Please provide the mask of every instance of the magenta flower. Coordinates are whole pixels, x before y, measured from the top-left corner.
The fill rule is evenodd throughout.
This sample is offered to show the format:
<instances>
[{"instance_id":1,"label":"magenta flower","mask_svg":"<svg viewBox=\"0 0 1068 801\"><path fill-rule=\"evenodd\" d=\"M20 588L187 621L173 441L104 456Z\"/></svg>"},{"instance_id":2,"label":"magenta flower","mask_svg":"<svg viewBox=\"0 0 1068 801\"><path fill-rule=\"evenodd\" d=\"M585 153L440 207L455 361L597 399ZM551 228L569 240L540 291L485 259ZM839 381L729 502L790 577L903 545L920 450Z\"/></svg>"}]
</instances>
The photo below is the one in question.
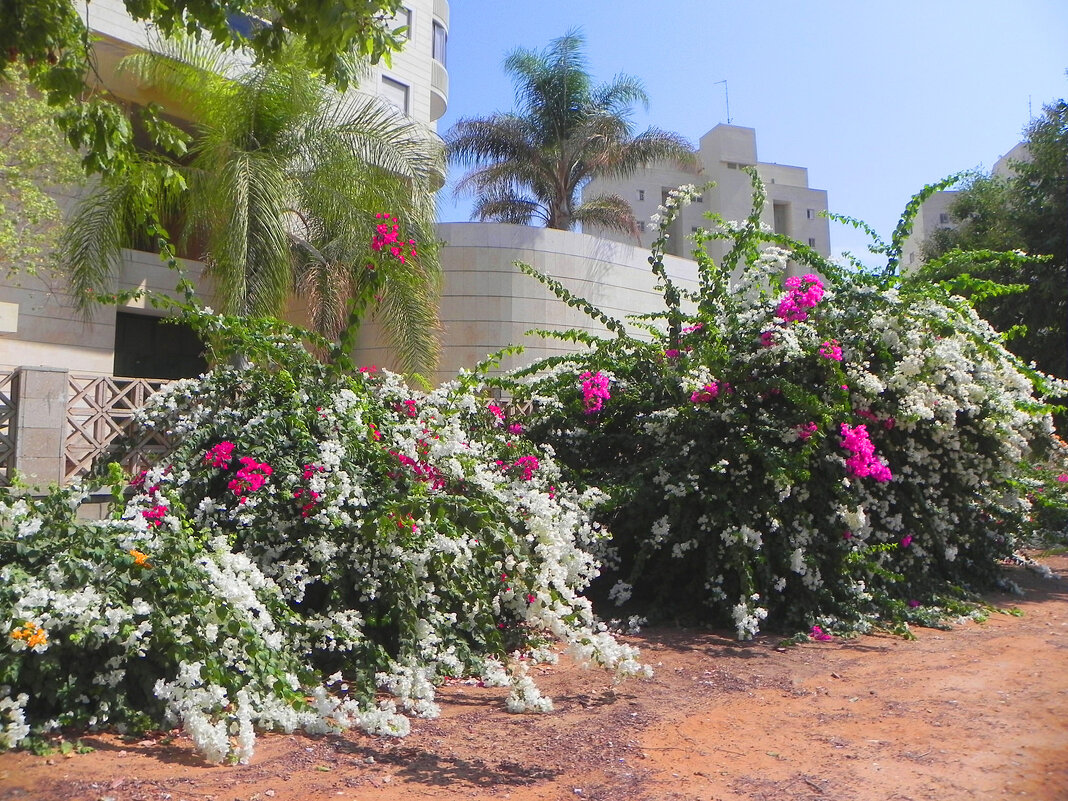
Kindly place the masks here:
<instances>
[{"instance_id":1,"label":"magenta flower","mask_svg":"<svg viewBox=\"0 0 1068 801\"><path fill-rule=\"evenodd\" d=\"M692 393L690 399L693 404L706 403L716 398L720 393L720 383L715 381L705 385Z\"/></svg>"},{"instance_id":2,"label":"magenta flower","mask_svg":"<svg viewBox=\"0 0 1068 801\"><path fill-rule=\"evenodd\" d=\"M795 426L794 430L801 441L808 441L818 430L818 425L814 422L809 422L811 423Z\"/></svg>"},{"instance_id":3,"label":"magenta flower","mask_svg":"<svg viewBox=\"0 0 1068 801\"><path fill-rule=\"evenodd\" d=\"M587 371L581 374L584 409L584 413L588 415L598 412L603 408L604 401L610 399L609 386L610 381L608 377L599 371L595 373Z\"/></svg>"},{"instance_id":4,"label":"magenta flower","mask_svg":"<svg viewBox=\"0 0 1068 801\"><path fill-rule=\"evenodd\" d=\"M889 467L876 456L874 444L870 441L866 426L862 424L854 427L841 423L842 447L849 451L851 455L845 461L850 474L861 478L869 476L880 482L889 481L892 477Z\"/></svg>"},{"instance_id":5,"label":"magenta flower","mask_svg":"<svg viewBox=\"0 0 1068 801\"><path fill-rule=\"evenodd\" d=\"M824 358L831 359L837 361L842 361L842 349L838 344L838 340L827 340L822 343L819 349L819 354Z\"/></svg>"},{"instance_id":6,"label":"magenta flower","mask_svg":"<svg viewBox=\"0 0 1068 801\"><path fill-rule=\"evenodd\" d=\"M908 548L911 544L913 540L912 535L905 535L900 541L900 548Z\"/></svg>"},{"instance_id":7,"label":"magenta flower","mask_svg":"<svg viewBox=\"0 0 1068 801\"><path fill-rule=\"evenodd\" d=\"M824 295L823 284L815 274L807 274L801 277L791 276L786 279L785 286L788 291L787 295L781 300L775 314L786 322L805 321L808 316L804 309L811 308L817 305Z\"/></svg>"},{"instance_id":8,"label":"magenta flower","mask_svg":"<svg viewBox=\"0 0 1068 801\"><path fill-rule=\"evenodd\" d=\"M238 470L235 478L228 483L228 488L244 502L244 495L259 490L266 482L267 477L273 472L269 464L265 463L260 463L251 457L242 457L240 461L243 467Z\"/></svg>"},{"instance_id":9,"label":"magenta flower","mask_svg":"<svg viewBox=\"0 0 1068 801\"><path fill-rule=\"evenodd\" d=\"M214 467L226 467L231 461L234 447L234 443L228 441L224 441L209 449L204 458L204 462Z\"/></svg>"},{"instance_id":10,"label":"magenta flower","mask_svg":"<svg viewBox=\"0 0 1068 801\"><path fill-rule=\"evenodd\" d=\"M774 332L769 330L761 333L760 337L761 347L768 348L775 346Z\"/></svg>"},{"instance_id":11,"label":"magenta flower","mask_svg":"<svg viewBox=\"0 0 1068 801\"><path fill-rule=\"evenodd\" d=\"M820 641L829 641L833 639L832 635L826 632L818 625L813 625L809 635L812 639Z\"/></svg>"}]
</instances>

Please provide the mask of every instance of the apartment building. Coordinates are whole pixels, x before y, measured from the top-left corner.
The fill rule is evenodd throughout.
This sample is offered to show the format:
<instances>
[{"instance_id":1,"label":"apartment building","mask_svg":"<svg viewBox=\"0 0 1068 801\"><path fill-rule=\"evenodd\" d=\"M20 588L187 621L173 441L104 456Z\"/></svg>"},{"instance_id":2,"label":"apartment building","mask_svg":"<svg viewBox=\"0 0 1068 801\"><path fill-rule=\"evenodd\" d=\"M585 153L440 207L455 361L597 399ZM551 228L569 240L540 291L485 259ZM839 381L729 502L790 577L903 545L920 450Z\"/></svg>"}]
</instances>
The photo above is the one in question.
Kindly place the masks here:
<instances>
[{"instance_id":1,"label":"apartment building","mask_svg":"<svg viewBox=\"0 0 1068 801\"><path fill-rule=\"evenodd\" d=\"M698 150L701 169L699 175L685 172L670 164L654 164L623 179L596 179L584 188L583 195L618 194L630 203L639 222L640 246L649 247L655 237L655 226L649 221L670 190L682 185L715 182L715 186L703 192L697 201L684 209L669 230L668 251L674 255L688 257L692 251L692 243L686 238L699 228L710 226L704 213L712 211L729 220L743 220L750 215L752 194L750 179L743 167L754 167L764 182L768 196L762 219L768 227L808 245L825 256L830 254L829 222L818 213L827 208L827 191L809 188L807 168L758 161L755 133L753 128L720 124L701 137ZM632 236L591 227L587 233L636 244ZM725 255L727 245L713 241L708 247L714 260Z\"/></svg>"},{"instance_id":2,"label":"apartment building","mask_svg":"<svg viewBox=\"0 0 1068 801\"><path fill-rule=\"evenodd\" d=\"M955 190L944 190L935 193L922 203L916 215L911 233L902 246L901 269L906 270L919 266L923 260L922 251L924 242L937 230L956 227L951 211L959 193ZM996 161L991 171L994 176L1006 178L1013 174L1013 163L1028 160L1029 154L1026 144L1021 142Z\"/></svg>"},{"instance_id":3,"label":"apartment building","mask_svg":"<svg viewBox=\"0 0 1068 801\"><path fill-rule=\"evenodd\" d=\"M194 375L204 367L198 356L201 347L192 335L160 322L160 312L139 299L120 307L101 305L87 323L76 314L61 278L17 276L11 280L0 279L0 373L23 365L72 369L85 374L161 378ZM408 42L401 52L394 54L391 66L378 65L358 91L379 95L428 128L429 136L436 136L436 121L445 113L449 94L446 58L449 18L448 0L407 0L393 24L406 27ZM97 67L95 81L118 102L132 106L165 99L154 96L153 87L139 84L133 77L116 70L120 59L150 45L151 31L128 16L122 0L95 0L78 5L80 14L96 38L94 45ZM152 251L125 250L116 288L172 291L176 278ZM210 287L200 281L203 265L196 261L181 260L190 277L201 283L203 296L210 298ZM233 25L251 24L249 19L233 18ZM74 198L59 197L61 204L69 204Z\"/></svg>"}]
</instances>

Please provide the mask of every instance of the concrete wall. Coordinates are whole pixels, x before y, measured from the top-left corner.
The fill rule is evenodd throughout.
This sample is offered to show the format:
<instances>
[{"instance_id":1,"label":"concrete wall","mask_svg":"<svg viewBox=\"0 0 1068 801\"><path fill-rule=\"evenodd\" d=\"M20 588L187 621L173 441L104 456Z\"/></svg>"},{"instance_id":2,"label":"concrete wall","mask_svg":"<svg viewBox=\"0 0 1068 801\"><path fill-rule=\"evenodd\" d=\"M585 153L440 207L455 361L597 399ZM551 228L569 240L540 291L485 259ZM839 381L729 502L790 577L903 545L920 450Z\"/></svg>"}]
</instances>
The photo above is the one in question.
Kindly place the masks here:
<instances>
[{"instance_id":1,"label":"concrete wall","mask_svg":"<svg viewBox=\"0 0 1068 801\"><path fill-rule=\"evenodd\" d=\"M114 359L116 311L126 311L157 316L163 315L142 298L120 306L99 304L87 321L75 309L64 280L58 277L33 278L22 276L10 281L0 281L0 304L7 308L14 319L14 330L0 329L0 371L12 370L20 365L67 368L83 374L111 375ZM124 250L116 287L126 291L141 288L172 294L178 280L177 276L161 262L158 255L141 251ZM199 262L179 260L193 280L200 281L202 266Z\"/></svg>"},{"instance_id":2,"label":"concrete wall","mask_svg":"<svg viewBox=\"0 0 1068 801\"><path fill-rule=\"evenodd\" d=\"M454 377L460 368L470 369L486 355L513 343L525 346L525 353L505 360L503 368L529 364L536 359L573 350L573 346L557 340L525 335L528 330L536 328L556 330L579 328L600 334L605 329L581 312L567 306L539 282L521 272L513 263L520 260L562 282L568 289L615 318L664 310L662 295L656 289L645 249L581 233L492 223L448 223L437 227L444 244L441 255L445 278L440 314L444 329L444 355L434 378L435 383ZM392 366L384 346L380 328L372 322L363 330L357 355L359 363ZM669 276L683 288L697 289L696 262L669 256L664 261Z\"/></svg>"}]
</instances>

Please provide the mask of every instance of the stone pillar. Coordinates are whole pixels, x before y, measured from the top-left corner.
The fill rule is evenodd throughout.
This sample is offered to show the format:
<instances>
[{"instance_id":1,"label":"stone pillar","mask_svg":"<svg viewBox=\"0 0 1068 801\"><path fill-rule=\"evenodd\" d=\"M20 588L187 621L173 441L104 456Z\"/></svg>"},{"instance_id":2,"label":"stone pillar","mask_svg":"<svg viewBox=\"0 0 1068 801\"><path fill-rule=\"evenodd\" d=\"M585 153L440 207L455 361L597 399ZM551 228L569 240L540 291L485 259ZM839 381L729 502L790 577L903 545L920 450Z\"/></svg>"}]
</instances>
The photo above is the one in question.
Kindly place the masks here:
<instances>
[{"instance_id":1,"label":"stone pillar","mask_svg":"<svg viewBox=\"0 0 1068 801\"><path fill-rule=\"evenodd\" d=\"M67 405L69 392L68 370L60 368L38 367L19 367L16 372L14 435L14 468L25 483L42 489L52 484L63 484L65 475L65 460L64 453Z\"/></svg>"}]
</instances>

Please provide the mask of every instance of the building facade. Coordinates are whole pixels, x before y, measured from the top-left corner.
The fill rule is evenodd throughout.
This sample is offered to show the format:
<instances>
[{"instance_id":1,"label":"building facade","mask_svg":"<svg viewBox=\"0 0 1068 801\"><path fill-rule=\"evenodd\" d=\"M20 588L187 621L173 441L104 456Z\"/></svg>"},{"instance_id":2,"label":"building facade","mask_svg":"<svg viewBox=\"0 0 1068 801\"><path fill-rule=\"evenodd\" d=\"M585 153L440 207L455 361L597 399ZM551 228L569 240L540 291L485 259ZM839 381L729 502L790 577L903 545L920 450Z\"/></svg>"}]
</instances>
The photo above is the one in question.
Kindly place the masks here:
<instances>
[{"instance_id":1,"label":"building facade","mask_svg":"<svg viewBox=\"0 0 1068 801\"><path fill-rule=\"evenodd\" d=\"M938 229L955 228L957 224L952 217L952 207L960 193L956 190L944 190L935 193L922 203L915 218L912 231L902 247L901 269L906 270L919 266L923 261L923 243ZM1021 142L997 160L992 169L992 174L996 177L1006 178L1013 175L1013 163L1029 160L1029 154L1026 144Z\"/></svg>"},{"instance_id":2,"label":"building facade","mask_svg":"<svg viewBox=\"0 0 1068 801\"><path fill-rule=\"evenodd\" d=\"M710 227L705 212L715 212L727 220L742 221L751 213L752 191L750 177L743 167L754 167L764 182L768 197L763 213L763 221L771 230L790 236L827 257L830 253L829 221L818 214L827 208L827 191L809 188L807 168L758 161L755 132L752 128L720 124L700 138L698 153L701 169L698 175L683 171L670 164L654 164L623 179L595 179L584 188L583 195L588 197L615 193L630 203L639 222L640 242L635 243L630 235L589 227L589 233L648 247L655 237L655 226L650 221L669 191L681 185L714 182L714 186L703 191L698 200L683 209L669 230L668 251L674 255L686 257L693 251L688 236L701 227ZM721 242L710 242L707 247L712 258L718 260L725 254L727 246Z\"/></svg>"},{"instance_id":3,"label":"building facade","mask_svg":"<svg viewBox=\"0 0 1068 801\"><path fill-rule=\"evenodd\" d=\"M160 324L160 312L141 299L120 306L100 305L87 322L77 314L61 277L17 275L7 280L0 269L0 372L24 365L73 369L86 374L166 378L196 373L198 345L172 326ZM428 136L436 136L436 121L444 114L448 101L448 74L445 66L449 18L448 0L407 0L394 25L407 27L407 45L393 56L391 66L377 65L359 90L380 96L426 127ZM97 87L125 105L140 105L164 99L117 68L120 59L150 45L153 36L146 26L130 18L121 0L97 0L77 6L93 36ZM165 293L173 290L177 280L155 253L127 248L116 276L117 290L147 289ZM211 288L201 277L203 266L198 260L182 259L182 266L199 287L203 297L210 298ZM57 194L61 206L69 206L76 198Z\"/></svg>"}]
</instances>

